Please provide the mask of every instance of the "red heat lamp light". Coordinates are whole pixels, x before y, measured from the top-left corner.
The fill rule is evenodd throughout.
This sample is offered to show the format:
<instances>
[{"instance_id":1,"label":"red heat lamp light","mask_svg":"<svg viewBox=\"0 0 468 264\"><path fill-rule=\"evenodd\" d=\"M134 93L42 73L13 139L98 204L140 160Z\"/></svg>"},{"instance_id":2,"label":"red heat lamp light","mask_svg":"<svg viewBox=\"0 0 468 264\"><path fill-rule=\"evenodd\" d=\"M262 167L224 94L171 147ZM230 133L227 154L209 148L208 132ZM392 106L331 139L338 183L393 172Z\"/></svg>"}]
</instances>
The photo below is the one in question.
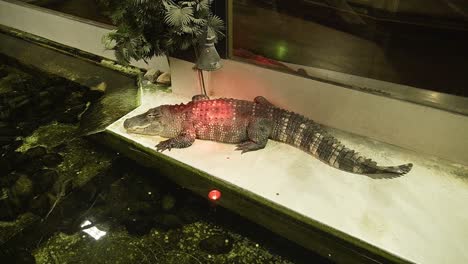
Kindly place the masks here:
<instances>
[{"instance_id":1,"label":"red heat lamp light","mask_svg":"<svg viewBox=\"0 0 468 264\"><path fill-rule=\"evenodd\" d=\"M212 201L216 201L220 199L221 197L221 192L218 190L215 189L211 190L208 194L208 198Z\"/></svg>"}]
</instances>

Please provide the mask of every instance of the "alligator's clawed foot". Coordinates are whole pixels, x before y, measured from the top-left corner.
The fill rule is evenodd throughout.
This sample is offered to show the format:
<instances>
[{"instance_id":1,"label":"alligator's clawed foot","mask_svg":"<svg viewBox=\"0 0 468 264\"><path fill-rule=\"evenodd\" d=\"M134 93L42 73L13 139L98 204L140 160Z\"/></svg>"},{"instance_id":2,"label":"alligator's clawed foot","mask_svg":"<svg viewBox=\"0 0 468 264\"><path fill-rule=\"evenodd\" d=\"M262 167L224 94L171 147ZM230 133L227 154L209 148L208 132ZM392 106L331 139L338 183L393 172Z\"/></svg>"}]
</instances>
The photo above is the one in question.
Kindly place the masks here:
<instances>
[{"instance_id":1,"label":"alligator's clawed foot","mask_svg":"<svg viewBox=\"0 0 468 264\"><path fill-rule=\"evenodd\" d=\"M243 142L237 145L237 148L234 150L241 150L241 154L245 153L246 152L253 151L264 148L264 146L262 146L254 142L250 141L245 141L247 142Z\"/></svg>"},{"instance_id":2,"label":"alligator's clawed foot","mask_svg":"<svg viewBox=\"0 0 468 264\"><path fill-rule=\"evenodd\" d=\"M175 146L174 142L175 143L172 139L167 139L169 140L162 141L156 145L156 150L159 152L163 152L165 150L169 150L169 151Z\"/></svg>"}]
</instances>

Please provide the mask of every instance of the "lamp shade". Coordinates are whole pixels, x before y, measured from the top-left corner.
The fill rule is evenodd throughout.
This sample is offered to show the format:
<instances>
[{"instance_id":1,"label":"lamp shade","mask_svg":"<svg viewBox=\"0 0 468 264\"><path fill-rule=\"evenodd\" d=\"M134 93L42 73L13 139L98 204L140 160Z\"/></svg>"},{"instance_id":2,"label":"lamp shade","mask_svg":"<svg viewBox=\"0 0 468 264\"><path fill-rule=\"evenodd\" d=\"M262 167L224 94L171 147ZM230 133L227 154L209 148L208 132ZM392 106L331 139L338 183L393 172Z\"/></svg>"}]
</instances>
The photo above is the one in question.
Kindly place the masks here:
<instances>
[{"instance_id":1,"label":"lamp shade","mask_svg":"<svg viewBox=\"0 0 468 264\"><path fill-rule=\"evenodd\" d=\"M222 67L221 63L221 59L214 45L215 38L214 36L207 33L207 36L204 42L200 47L199 52L198 51L199 56L196 63L196 67L201 70L209 71L213 71L217 70Z\"/></svg>"}]
</instances>

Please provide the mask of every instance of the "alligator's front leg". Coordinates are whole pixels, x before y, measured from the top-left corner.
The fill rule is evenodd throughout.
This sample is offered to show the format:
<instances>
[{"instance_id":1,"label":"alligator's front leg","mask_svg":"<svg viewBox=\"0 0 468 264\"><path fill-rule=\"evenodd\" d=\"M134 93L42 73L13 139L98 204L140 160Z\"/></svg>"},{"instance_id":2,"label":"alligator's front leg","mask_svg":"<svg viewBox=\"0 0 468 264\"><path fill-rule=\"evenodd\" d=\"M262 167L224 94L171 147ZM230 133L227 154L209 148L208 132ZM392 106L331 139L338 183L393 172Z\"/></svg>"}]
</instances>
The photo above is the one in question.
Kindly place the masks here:
<instances>
[{"instance_id":1,"label":"alligator's front leg","mask_svg":"<svg viewBox=\"0 0 468 264\"><path fill-rule=\"evenodd\" d=\"M184 148L188 147L192 145L196 138L196 135L194 127L183 130L178 136L161 142L156 145L157 152L158 151L162 152L166 149L170 151L173 148Z\"/></svg>"}]
</instances>

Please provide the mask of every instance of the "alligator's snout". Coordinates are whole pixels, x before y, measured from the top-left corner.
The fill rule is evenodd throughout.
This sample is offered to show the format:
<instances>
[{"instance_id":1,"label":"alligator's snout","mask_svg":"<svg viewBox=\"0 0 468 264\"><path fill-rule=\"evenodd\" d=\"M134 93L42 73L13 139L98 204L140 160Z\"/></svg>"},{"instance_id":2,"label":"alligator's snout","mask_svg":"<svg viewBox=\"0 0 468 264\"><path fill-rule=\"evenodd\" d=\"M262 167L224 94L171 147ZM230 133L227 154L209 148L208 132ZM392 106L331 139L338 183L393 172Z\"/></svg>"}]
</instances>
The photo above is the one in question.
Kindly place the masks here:
<instances>
[{"instance_id":1,"label":"alligator's snout","mask_svg":"<svg viewBox=\"0 0 468 264\"><path fill-rule=\"evenodd\" d=\"M129 129L131 124L131 123L130 119L126 119L123 124L123 125L125 129Z\"/></svg>"},{"instance_id":2,"label":"alligator's snout","mask_svg":"<svg viewBox=\"0 0 468 264\"><path fill-rule=\"evenodd\" d=\"M150 123L147 119L145 114L140 114L142 115L139 115L126 119L123 124L124 128L129 132L135 132L138 130L140 130L150 125Z\"/></svg>"},{"instance_id":3,"label":"alligator's snout","mask_svg":"<svg viewBox=\"0 0 468 264\"><path fill-rule=\"evenodd\" d=\"M147 118L147 113L139 115L127 119L124 121L123 126L126 130L128 133L132 133L150 135L155 135L159 134L160 130L160 128L154 120L151 120Z\"/></svg>"}]
</instances>

